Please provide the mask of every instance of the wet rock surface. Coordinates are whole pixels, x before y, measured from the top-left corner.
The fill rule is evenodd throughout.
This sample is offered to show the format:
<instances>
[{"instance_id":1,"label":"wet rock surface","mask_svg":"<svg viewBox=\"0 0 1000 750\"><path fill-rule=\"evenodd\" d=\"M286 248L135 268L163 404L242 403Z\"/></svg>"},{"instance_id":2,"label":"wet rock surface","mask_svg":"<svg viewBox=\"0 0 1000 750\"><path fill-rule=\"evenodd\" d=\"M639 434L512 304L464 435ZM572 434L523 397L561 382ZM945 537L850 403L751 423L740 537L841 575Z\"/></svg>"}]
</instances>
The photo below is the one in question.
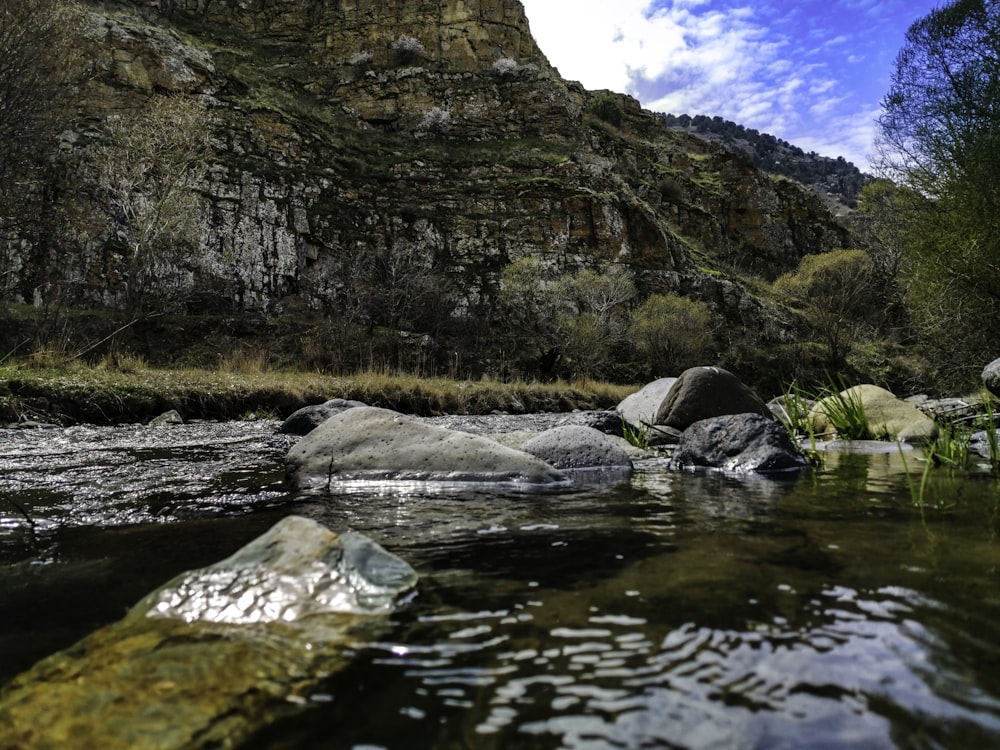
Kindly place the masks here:
<instances>
[{"instance_id":1,"label":"wet rock surface","mask_svg":"<svg viewBox=\"0 0 1000 750\"><path fill-rule=\"evenodd\" d=\"M632 467L632 462L626 449L628 445L624 439L609 436L591 427L580 425L566 425L552 428L522 443L520 449L550 464L558 469L579 469L605 467Z\"/></svg>"},{"instance_id":2,"label":"wet rock surface","mask_svg":"<svg viewBox=\"0 0 1000 750\"><path fill-rule=\"evenodd\" d=\"M145 598L123 620L97 631L70 648L46 658L5 685L0 694L0 748L198 748L239 746L259 729L295 713L317 699L317 685L326 676L348 664L344 651L353 627L391 609L393 601L414 588L418 577L406 563L357 535L338 536L316 522L292 516L226 560L180 576Z\"/></svg>"},{"instance_id":3,"label":"wet rock surface","mask_svg":"<svg viewBox=\"0 0 1000 750\"><path fill-rule=\"evenodd\" d=\"M482 436L429 424L389 410L372 407L350 409L327 420L293 447L286 456L286 476L292 484L302 490L313 491L328 490L338 482L354 480L462 482L512 482L541 485L565 482L566 478L553 467L528 454Z\"/></svg>"},{"instance_id":4,"label":"wet rock surface","mask_svg":"<svg viewBox=\"0 0 1000 750\"><path fill-rule=\"evenodd\" d=\"M696 422L684 431L673 458L676 467L699 467L714 468L736 473L772 473L805 468L807 464L800 450L792 441L783 427L771 419L755 414L741 414L717 417Z\"/></svg>"}]
</instances>

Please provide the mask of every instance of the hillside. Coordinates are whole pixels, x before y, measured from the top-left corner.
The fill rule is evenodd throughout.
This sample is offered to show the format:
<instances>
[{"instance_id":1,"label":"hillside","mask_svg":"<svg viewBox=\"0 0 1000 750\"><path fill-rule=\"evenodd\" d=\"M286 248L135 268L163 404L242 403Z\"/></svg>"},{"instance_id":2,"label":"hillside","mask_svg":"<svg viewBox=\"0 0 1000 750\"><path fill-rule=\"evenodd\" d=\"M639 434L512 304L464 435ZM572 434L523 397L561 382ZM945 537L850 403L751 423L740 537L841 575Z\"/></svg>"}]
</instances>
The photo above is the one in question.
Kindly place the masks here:
<instances>
[{"instance_id":1,"label":"hillside","mask_svg":"<svg viewBox=\"0 0 1000 750\"><path fill-rule=\"evenodd\" d=\"M842 157L834 158L822 156L813 152L808 152L780 138L748 128L717 116L666 114L666 124L670 127L696 134L720 144L731 151L745 155L757 167L771 174L781 175L800 182L821 197L847 208L855 208L857 197L861 189L872 177Z\"/></svg>"},{"instance_id":2,"label":"hillside","mask_svg":"<svg viewBox=\"0 0 1000 750\"><path fill-rule=\"evenodd\" d=\"M120 307L139 282L127 249L116 237L123 223L102 205L98 174L107 125L125 113L153 111L169 98L195 101L212 114L210 149L198 176L195 231L149 262L143 300L156 313L295 318L314 333L317 360L364 359L359 333L391 335L391 367L418 357L427 369L453 368L459 358L468 373L496 371L513 346L497 335L501 275L515 261L532 257L548 279L587 269L625 268L641 299L653 293L676 293L709 305L719 345L724 352L759 351L790 339L787 316L752 290L796 266L802 257L851 244L849 232L818 198L796 182L767 174L750 159L692 133L682 132L624 95L589 91L560 79L532 39L522 5L515 0L413 0L388 3L304 2L89 2L79 44L89 66L75 87L77 117L60 142L58 182L51 187L69 227L26 234L7 246L12 270L4 279L8 301ZM345 319L357 335L339 340Z\"/></svg>"}]
</instances>

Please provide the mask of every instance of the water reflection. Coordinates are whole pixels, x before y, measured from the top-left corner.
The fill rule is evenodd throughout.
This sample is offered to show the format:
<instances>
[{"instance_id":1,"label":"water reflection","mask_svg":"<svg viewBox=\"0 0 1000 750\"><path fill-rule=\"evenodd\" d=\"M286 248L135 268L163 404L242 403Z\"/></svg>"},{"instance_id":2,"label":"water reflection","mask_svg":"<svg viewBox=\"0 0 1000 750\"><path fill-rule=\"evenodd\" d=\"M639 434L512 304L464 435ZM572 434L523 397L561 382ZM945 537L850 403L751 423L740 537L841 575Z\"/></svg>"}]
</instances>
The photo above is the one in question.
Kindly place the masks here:
<instances>
[{"instance_id":1,"label":"water reflection","mask_svg":"<svg viewBox=\"0 0 1000 750\"><path fill-rule=\"evenodd\" d=\"M464 486L435 492L424 486L353 486L331 497L291 496L280 483L284 443L265 422L155 430L135 428L0 434L0 492L28 507L39 524L32 543L20 515L0 502L0 558L6 562L0 587L0 658L4 676L109 620L175 573L223 558L286 514L306 515L338 530L360 530L409 562L423 576L419 596L395 618L391 631L357 636L350 668L324 682L307 713L262 732L253 747L747 747L1000 747L1000 556L997 543L1000 492L996 482L936 474L921 504L914 504L900 454L828 454L822 468L778 479L741 479L713 473L666 473L656 461L641 464L630 481L584 483L546 493ZM919 455L904 458L917 473Z\"/></svg>"}]
</instances>

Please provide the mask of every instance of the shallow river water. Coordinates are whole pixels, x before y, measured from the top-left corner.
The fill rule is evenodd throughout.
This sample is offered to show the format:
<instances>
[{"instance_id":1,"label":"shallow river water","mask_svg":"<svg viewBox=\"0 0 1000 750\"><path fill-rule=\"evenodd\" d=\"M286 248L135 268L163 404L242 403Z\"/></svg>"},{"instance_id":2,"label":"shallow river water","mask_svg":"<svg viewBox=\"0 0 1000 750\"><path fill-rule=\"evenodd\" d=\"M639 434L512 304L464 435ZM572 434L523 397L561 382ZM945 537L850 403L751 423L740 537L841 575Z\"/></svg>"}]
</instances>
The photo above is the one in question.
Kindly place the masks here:
<instances>
[{"instance_id":1,"label":"shallow river water","mask_svg":"<svg viewBox=\"0 0 1000 750\"><path fill-rule=\"evenodd\" d=\"M707 473L668 473L652 461L629 477L540 493L475 489L432 491L416 486L353 487L331 497L296 496L282 484L282 457L294 440L274 434L278 423L263 421L159 428L135 427L0 431L0 682L123 614L133 603L177 573L222 559L290 513L314 518L335 530L359 530L409 562L422 575L419 593L382 628L352 644L350 667L327 678L304 713L269 728L250 744L262 748L987 748L1000 746L1000 483L936 474L920 505L914 505L900 454L829 453L823 467L780 479L742 479ZM918 453L905 460L919 472ZM30 527L15 502L35 521Z\"/></svg>"}]
</instances>

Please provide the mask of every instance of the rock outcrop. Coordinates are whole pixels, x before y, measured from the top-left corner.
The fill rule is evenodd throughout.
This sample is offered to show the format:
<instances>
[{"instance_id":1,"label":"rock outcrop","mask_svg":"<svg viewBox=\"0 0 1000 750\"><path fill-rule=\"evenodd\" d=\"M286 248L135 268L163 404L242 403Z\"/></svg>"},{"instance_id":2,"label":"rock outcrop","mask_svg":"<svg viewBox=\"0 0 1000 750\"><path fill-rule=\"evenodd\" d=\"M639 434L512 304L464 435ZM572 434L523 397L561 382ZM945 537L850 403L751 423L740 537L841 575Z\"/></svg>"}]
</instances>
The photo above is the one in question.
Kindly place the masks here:
<instances>
[{"instance_id":1,"label":"rock outcrop","mask_svg":"<svg viewBox=\"0 0 1000 750\"><path fill-rule=\"evenodd\" d=\"M490 308L502 267L524 256L539 257L547 267L568 270L614 261L630 265L643 290L698 295L734 324L759 327L767 312L737 282L724 278L730 271L772 278L794 266L802 256L848 244L847 232L814 196L790 181L775 181L747 161L695 136L677 132L625 95L612 95L623 115L617 126L604 121L589 109L596 95L558 77L532 38L522 5L515 0L244 2L233 0L168 0L107 3L92 1L80 48L89 65L77 88L79 120L63 135L59 195L82 198L62 213L73 218L73 247L18 237L8 246L11 297L44 304L56 290L95 304L119 301L129 273L127 258L114 240L106 208L82 200L93 191L92 149L102 141L102 121L124 110L152 106L165 93L199 100L213 113L213 146L198 186L202 209L197 234L181 257L157 260L163 305L179 311L217 309L271 313L305 309L329 312L355 302L351 287L373 264L395 268L399 280L431 279L439 321ZM402 319L388 310L385 325L421 327L418 315Z\"/></svg>"}]
</instances>

